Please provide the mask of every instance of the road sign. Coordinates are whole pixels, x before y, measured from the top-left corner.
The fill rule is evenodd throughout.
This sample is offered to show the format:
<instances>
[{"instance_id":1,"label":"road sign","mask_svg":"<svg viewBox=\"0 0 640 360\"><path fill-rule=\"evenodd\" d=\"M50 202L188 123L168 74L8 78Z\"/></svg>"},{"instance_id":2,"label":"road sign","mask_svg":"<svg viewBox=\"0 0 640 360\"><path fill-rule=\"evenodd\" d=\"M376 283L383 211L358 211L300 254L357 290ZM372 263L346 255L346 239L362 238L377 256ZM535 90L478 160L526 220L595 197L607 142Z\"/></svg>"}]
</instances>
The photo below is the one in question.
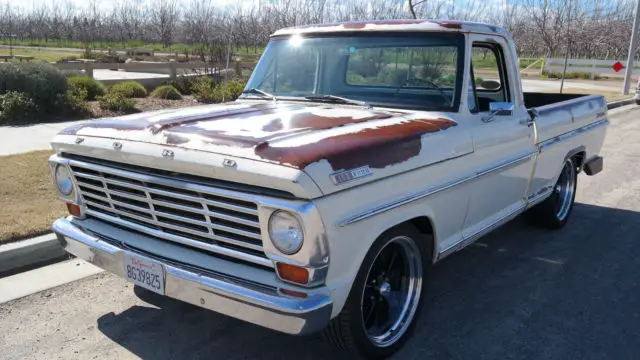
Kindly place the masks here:
<instances>
[{"instance_id":1,"label":"road sign","mask_svg":"<svg viewBox=\"0 0 640 360\"><path fill-rule=\"evenodd\" d=\"M618 61L619 62L614 63L612 67L614 71L618 72L623 69L624 69L624 65Z\"/></svg>"}]
</instances>

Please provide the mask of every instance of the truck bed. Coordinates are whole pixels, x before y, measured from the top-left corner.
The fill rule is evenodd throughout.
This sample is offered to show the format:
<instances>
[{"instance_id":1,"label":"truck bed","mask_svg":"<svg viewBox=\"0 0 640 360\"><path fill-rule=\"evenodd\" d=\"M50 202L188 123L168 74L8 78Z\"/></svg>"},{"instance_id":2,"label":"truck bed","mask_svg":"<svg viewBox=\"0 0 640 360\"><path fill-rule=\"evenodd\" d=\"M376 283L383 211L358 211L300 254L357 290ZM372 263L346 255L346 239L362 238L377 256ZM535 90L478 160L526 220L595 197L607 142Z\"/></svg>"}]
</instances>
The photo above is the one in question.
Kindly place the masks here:
<instances>
[{"instance_id":1,"label":"truck bed","mask_svg":"<svg viewBox=\"0 0 640 360\"><path fill-rule=\"evenodd\" d=\"M525 105L527 109L536 108L582 97L590 96L583 94L571 94L549 93L527 92L523 92Z\"/></svg>"}]
</instances>

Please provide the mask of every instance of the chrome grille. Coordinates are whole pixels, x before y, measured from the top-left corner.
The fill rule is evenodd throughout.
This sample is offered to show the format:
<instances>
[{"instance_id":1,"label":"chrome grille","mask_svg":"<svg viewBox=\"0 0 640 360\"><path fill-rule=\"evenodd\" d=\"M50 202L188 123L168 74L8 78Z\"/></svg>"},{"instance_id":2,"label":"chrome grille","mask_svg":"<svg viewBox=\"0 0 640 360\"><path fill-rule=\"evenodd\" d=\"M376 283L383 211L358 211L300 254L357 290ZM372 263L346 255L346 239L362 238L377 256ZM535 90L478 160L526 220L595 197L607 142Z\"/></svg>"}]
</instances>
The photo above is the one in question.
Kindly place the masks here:
<instances>
[{"instance_id":1,"label":"chrome grille","mask_svg":"<svg viewBox=\"0 0 640 360\"><path fill-rule=\"evenodd\" d=\"M166 240L236 258L264 266L273 267L272 263L266 256L263 250L261 233L256 202L248 195L152 175L124 170L81 161L71 160L69 163L88 215Z\"/></svg>"}]
</instances>

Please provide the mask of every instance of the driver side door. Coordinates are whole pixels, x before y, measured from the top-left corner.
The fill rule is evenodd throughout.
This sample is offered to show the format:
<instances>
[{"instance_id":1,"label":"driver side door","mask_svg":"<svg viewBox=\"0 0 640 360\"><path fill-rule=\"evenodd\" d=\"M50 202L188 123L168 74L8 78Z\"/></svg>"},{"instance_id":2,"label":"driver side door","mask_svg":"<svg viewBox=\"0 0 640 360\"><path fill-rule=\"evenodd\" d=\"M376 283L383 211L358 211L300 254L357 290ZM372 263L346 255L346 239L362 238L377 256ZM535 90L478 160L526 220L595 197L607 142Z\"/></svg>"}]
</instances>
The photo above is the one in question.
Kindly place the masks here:
<instances>
[{"instance_id":1,"label":"driver side door","mask_svg":"<svg viewBox=\"0 0 640 360\"><path fill-rule=\"evenodd\" d=\"M515 93L517 77L513 73L518 71L516 64L507 64L505 55L508 48L506 42L502 42L496 37L493 42L485 37L471 35L471 62L468 100L471 117L475 165L475 178L472 184L470 205L465 221L464 238L470 238L479 236L515 216L525 207L525 196L533 168L536 151L533 128L523 121L528 115ZM501 108L499 112L491 111Z\"/></svg>"}]
</instances>

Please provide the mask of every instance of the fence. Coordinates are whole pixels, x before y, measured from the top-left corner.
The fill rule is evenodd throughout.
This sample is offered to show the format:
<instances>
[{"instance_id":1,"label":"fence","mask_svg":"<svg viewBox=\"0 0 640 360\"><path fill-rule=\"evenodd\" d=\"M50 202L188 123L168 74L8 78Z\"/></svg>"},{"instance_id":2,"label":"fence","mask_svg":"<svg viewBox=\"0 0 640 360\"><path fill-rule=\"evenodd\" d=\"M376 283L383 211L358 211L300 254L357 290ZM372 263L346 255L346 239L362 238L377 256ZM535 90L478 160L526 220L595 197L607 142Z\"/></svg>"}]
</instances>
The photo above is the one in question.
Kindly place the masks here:
<instances>
[{"instance_id":1,"label":"fence","mask_svg":"<svg viewBox=\"0 0 640 360\"><path fill-rule=\"evenodd\" d=\"M593 79L600 74L615 74L624 75L624 69L617 72L613 69L613 66L618 60L607 60L585 59L568 59L567 64L567 72L587 72L591 74L591 78ZM564 68L564 59L560 58L547 58L545 60L544 71L562 72ZM633 67L633 74L635 75L640 74L640 61L635 61ZM626 60L624 61L619 61L626 67Z\"/></svg>"}]
</instances>

